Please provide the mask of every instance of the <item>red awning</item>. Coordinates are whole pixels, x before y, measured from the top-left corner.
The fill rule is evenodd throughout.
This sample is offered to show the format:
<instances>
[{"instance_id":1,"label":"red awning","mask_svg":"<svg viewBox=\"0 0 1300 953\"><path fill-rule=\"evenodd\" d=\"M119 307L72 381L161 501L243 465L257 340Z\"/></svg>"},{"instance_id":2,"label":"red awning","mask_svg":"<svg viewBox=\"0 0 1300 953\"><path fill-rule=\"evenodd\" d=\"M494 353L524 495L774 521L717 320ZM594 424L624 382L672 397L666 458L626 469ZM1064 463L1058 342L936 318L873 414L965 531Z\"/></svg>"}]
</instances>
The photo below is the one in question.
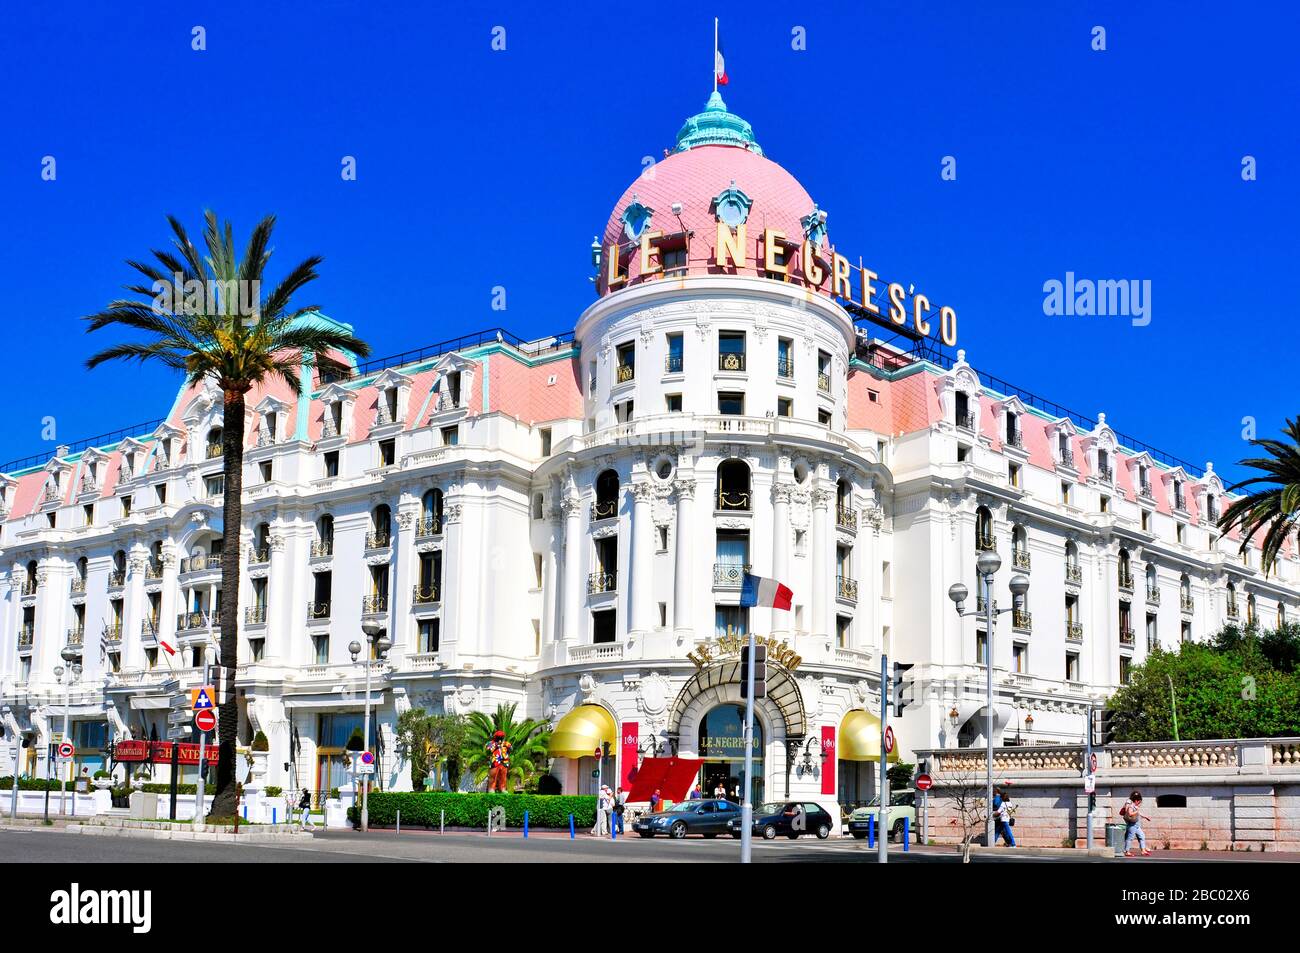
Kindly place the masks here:
<instances>
[{"instance_id":1,"label":"red awning","mask_svg":"<svg viewBox=\"0 0 1300 953\"><path fill-rule=\"evenodd\" d=\"M632 802L648 802L655 790L659 790L661 798L668 802L678 802L686 799L703 763L700 759L671 757L667 758L645 758L632 776L633 785L628 800Z\"/></svg>"}]
</instances>

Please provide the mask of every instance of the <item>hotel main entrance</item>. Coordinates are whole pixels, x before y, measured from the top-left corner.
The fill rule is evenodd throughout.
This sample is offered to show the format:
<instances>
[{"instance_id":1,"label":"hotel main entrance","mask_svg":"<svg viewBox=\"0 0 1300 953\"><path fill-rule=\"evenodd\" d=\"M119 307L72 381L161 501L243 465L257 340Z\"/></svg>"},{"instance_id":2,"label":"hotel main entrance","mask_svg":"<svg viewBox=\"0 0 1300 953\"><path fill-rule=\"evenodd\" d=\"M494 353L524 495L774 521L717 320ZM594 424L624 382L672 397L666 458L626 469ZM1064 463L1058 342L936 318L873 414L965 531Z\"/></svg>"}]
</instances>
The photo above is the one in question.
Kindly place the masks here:
<instances>
[{"instance_id":1,"label":"hotel main entrance","mask_svg":"<svg viewBox=\"0 0 1300 953\"><path fill-rule=\"evenodd\" d=\"M742 705L724 704L711 709L700 723L698 742L698 756L703 762L698 780L703 798L721 796L737 803L744 801L744 725L745 709ZM753 755L753 783L750 803L759 804L764 802L764 738L762 726L756 716L754 724Z\"/></svg>"}]
</instances>

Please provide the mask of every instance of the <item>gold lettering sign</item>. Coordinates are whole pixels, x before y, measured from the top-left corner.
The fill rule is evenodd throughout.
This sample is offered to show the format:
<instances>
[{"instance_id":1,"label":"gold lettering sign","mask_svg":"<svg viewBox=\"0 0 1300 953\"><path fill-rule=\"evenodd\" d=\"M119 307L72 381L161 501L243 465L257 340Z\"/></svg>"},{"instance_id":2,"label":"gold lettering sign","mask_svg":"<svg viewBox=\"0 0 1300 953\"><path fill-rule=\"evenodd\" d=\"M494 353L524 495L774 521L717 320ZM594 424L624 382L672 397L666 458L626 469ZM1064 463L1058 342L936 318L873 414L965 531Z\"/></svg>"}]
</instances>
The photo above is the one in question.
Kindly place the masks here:
<instances>
[{"instance_id":1,"label":"gold lettering sign","mask_svg":"<svg viewBox=\"0 0 1300 953\"><path fill-rule=\"evenodd\" d=\"M748 637L731 631L710 641L697 644L694 651L687 653L687 657L700 669L725 658L739 656L742 648L748 643ZM755 644L767 647L767 661L793 672L800 666L802 659L784 638L779 644L772 636L755 636Z\"/></svg>"}]
</instances>

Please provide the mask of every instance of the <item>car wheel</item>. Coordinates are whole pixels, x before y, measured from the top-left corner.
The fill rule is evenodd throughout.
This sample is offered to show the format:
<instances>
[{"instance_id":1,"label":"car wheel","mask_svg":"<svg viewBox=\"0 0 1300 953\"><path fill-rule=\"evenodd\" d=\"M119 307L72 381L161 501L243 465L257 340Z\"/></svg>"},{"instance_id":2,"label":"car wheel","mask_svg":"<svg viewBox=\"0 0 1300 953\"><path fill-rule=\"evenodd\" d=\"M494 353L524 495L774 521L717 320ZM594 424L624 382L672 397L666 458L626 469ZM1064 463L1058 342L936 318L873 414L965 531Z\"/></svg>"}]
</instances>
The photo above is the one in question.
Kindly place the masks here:
<instances>
[{"instance_id":1,"label":"car wheel","mask_svg":"<svg viewBox=\"0 0 1300 953\"><path fill-rule=\"evenodd\" d=\"M640 837L647 839L653 838L654 834L651 832L638 832Z\"/></svg>"},{"instance_id":2,"label":"car wheel","mask_svg":"<svg viewBox=\"0 0 1300 953\"><path fill-rule=\"evenodd\" d=\"M822 824L817 827L816 835L818 839L827 839L830 835L830 830L829 826L825 824Z\"/></svg>"},{"instance_id":3,"label":"car wheel","mask_svg":"<svg viewBox=\"0 0 1300 953\"><path fill-rule=\"evenodd\" d=\"M864 833L858 832L852 832L852 836L856 839L860 840L864 840L868 836Z\"/></svg>"},{"instance_id":4,"label":"car wheel","mask_svg":"<svg viewBox=\"0 0 1300 953\"><path fill-rule=\"evenodd\" d=\"M774 826L768 825L762 829L762 835L765 840L771 840L775 839L777 832Z\"/></svg>"},{"instance_id":5,"label":"car wheel","mask_svg":"<svg viewBox=\"0 0 1300 953\"><path fill-rule=\"evenodd\" d=\"M792 831L786 835L788 839L795 840L799 839L800 833Z\"/></svg>"},{"instance_id":6,"label":"car wheel","mask_svg":"<svg viewBox=\"0 0 1300 953\"><path fill-rule=\"evenodd\" d=\"M685 837L687 833L687 825L682 821L677 821L671 826L670 833L673 838L680 839Z\"/></svg>"}]
</instances>

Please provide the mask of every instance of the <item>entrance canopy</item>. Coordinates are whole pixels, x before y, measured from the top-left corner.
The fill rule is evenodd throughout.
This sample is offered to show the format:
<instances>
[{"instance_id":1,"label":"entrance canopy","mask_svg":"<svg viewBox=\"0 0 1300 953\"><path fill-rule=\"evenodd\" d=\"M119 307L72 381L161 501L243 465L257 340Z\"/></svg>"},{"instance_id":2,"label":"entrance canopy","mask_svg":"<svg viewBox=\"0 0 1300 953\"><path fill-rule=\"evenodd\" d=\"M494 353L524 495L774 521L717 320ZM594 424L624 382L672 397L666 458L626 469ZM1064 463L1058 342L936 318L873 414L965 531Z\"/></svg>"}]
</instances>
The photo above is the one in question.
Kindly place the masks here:
<instances>
[{"instance_id":1,"label":"entrance canopy","mask_svg":"<svg viewBox=\"0 0 1300 953\"><path fill-rule=\"evenodd\" d=\"M839 729L836 752L839 759L850 761L880 761L881 736L881 723L878 717L864 710L856 709L846 713ZM891 763L900 761L899 746L896 740L893 752L886 759Z\"/></svg>"},{"instance_id":2,"label":"entrance canopy","mask_svg":"<svg viewBox=\"0 0 1300 953\"><path fill-rule=\"evenodd\" d=\"M671 757L667 758L645 758L639 767L633 780L633 786L628 798L630 802L648 802L657 789L665 802L677 802L687 799L692 784L696 781L702 763L700 759Z\"/></svg>"},{"instance_id":3,"label":"entrance canopy","mask_svg":"<svg viewBox=\"0 0 1300 953\"><path fill-rule=\"evenodd\" d=\"M807 732L807 721L801 694L795 680L785 669L768 664L767 699L777 707L784 719L786 738L802 738ZM678 733L682 716L693 701L712 688L727 684L740 684L743 676L741 662L727 661L700 669L680 691L671 709L669 719L669 732Z\"/></svg>"},{"instance_id":4,"label":"entrance canopy","mask_svg":"<svg viewBox=\"0 0 1300 953\"><path fill-rule=\"evenodd\" d=\"M549 756L573 758L593 757L603 743L608 743L612 750L616 749L619 736L618 728L611 714L601 705L585 704L575 708L563 717L550 737Z\"/></svg>"}]
</instances>

